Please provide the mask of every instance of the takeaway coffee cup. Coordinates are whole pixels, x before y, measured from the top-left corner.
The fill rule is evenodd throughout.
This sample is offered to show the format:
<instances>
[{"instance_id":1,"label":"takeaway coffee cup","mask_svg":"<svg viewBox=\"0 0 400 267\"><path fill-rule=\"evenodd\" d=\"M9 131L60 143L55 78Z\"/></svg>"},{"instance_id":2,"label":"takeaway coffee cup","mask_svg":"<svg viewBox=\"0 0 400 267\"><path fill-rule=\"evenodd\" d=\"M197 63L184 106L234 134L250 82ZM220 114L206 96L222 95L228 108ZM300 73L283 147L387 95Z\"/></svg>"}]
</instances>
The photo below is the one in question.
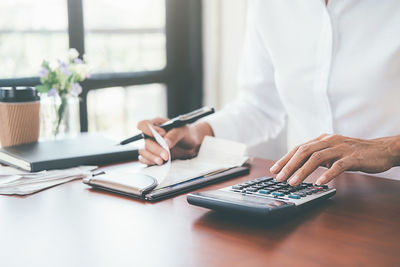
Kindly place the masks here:
<instances>
[{"instance_id":1,"label":"takeaway coffee cup","mask_svg":"<svg viewBox=\"0 0 400 267\"><path fill-rule=\"evenodd\" d=\"M39 136L39 121L40 99L36 91L30 87L19 87L17 88L0 88L0 145L4 147L20 144L36 142Z\"/></svg>"}]
</instances>

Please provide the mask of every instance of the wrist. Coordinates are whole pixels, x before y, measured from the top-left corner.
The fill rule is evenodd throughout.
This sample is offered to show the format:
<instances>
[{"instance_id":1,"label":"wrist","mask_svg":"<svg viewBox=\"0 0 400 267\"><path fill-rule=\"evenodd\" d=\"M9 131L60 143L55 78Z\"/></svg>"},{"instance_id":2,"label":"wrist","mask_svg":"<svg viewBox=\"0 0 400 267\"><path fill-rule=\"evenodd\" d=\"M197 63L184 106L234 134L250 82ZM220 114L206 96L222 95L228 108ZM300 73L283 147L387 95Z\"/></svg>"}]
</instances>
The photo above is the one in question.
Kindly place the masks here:
<instances>
[{"instance_id":1,"label":"wrist","mask_svg":"<svg viewBox=\"0 0 400 267\"><path fill-rule=\"evenodd\" d=\"M199 148L205 136L214 136L213 130L212 129L209 123L202 121L204 122L198 122L190 125L189 127L190 135L192 136L194 145L197 151L198 151Z\"/></svg>"},{"instance_id":2,"label":"wrist","mask_svg":"<svg viewBox=\"0 0 400 267\"><path fill-rule=\"evenodd\" d=\"M392 137L392 141L390 145L390 148L391 154L393 158L393 166L400 166L400 135L398 136L396 136Z\"/></svg>"}]
</instances>

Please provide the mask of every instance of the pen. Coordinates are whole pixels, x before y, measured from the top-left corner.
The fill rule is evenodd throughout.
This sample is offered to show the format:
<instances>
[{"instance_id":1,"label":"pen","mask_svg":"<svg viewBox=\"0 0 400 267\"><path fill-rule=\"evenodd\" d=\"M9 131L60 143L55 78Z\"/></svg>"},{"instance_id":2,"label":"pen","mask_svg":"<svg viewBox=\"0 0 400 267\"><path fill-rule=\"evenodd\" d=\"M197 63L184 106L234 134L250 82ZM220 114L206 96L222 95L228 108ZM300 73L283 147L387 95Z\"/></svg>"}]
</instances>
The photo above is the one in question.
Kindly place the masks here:
<instances>
[{"instance_id":1,"label":"pen","mask_svg":"<svg viewBox=\"0 0 400 267\"><path fill-rule=\"evenodd\" d=\"M192 123L196 121L201 118L213 113L214 113L214 108L210 107L205 107L201 108L186 114L180 115L158 126L164 130L168 131L174 128L178 128L190 123ZM146 138L148 136L142 133L139 134L124 140L119 143L120 145L124 145L132 142Z\"/></svg>"}]
</instances>

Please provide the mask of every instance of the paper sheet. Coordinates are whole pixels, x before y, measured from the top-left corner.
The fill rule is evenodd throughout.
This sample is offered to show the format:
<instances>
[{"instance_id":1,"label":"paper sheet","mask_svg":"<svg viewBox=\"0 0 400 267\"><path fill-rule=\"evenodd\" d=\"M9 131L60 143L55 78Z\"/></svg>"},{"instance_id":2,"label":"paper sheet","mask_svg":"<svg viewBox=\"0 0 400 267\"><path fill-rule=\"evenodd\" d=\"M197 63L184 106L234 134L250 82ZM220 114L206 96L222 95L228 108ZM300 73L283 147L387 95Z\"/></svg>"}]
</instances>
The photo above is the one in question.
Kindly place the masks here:
<instances>
[{"instance_id":1,"label":"paper sheet","mask_svg":"<svg viewBox=\"0 0 400 267\"><path fill-rule=\"evenodd\" d=\"M62 170L53 170L34 173L27 173L11 167L0 166L0 194L13 195L25 195L34 193L53 186L77 179L82 179L91 174L90 170L95 170L98 166L84 166Z\"/></svg>"},{"instance_id":2,"label":"paper sheet","mask_svg":"<svg viewBox=\"0 0 400 267\"><path fill-rule=\"evenodd\" d=\"M162 169L162 166L153 166L145 168L139 171L157 179L159 184L157 189L205 175L216 171L223 170L242 165L247 159L245 155L246 146L244 144L227 140L207 136L203 141L198 156L192 159L184 160L175 160L169 163L168 172L166 176L164 171L168 168ZM160 179L160 174L163 174L162 179Z\"/></svg>"},{"instance_id":3,"label":"paper sheet","mask_svg":"<svg viewBox=\"0 0 400 267\"><path fill-rule=\"evenodd\" d=\"M163 149L167 151L168 155L168 161L154 170L155 173L152 175L156 175L159 184L163 182L166 177L167 177L170 170L171 160L171 156L169 148L167 144L161 135L159 135L157 131L155 131L153 127L149 124L148 125L156 141Z\"/></svg>"}]
</instances>

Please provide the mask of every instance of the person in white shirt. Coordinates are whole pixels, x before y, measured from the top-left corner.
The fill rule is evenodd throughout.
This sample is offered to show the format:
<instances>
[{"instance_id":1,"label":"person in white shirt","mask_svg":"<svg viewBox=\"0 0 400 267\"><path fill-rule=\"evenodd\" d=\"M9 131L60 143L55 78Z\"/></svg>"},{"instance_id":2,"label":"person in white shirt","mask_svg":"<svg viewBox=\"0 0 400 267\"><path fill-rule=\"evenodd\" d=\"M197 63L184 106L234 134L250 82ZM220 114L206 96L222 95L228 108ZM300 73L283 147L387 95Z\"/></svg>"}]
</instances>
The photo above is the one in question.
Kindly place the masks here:
<instances>
[{"instance_id":1,"label":"person in white shirt","mask_svg":"<svg viewBox=\"0 0 400 267\"><path fill-rule=\"evenodd\" d=\"M253 145L277 136L287 124L288 144L292 149L269 170L281 181L287 180L292 185L297 185L320 165L328 168L322 176L318 178L317 184L327 183L341 173L348 170L372 173L382 172L400 164L400 1L352 0L341 1L309 0L249 0L246 38L240 80L241 93L239 99L215 114L200 122L167 132L156 126L157 131L166 139L174 158L186 158L196 154L203 139L207 135L230 139ZM161 164L168 159L168 154L153 140L147 138L145 148L140 151L140 161L146 164ZM137 127L146 134L151 135L146 123L157 125L167 120L158 118L140 122Z\"/></svg>"}]
</instances>

